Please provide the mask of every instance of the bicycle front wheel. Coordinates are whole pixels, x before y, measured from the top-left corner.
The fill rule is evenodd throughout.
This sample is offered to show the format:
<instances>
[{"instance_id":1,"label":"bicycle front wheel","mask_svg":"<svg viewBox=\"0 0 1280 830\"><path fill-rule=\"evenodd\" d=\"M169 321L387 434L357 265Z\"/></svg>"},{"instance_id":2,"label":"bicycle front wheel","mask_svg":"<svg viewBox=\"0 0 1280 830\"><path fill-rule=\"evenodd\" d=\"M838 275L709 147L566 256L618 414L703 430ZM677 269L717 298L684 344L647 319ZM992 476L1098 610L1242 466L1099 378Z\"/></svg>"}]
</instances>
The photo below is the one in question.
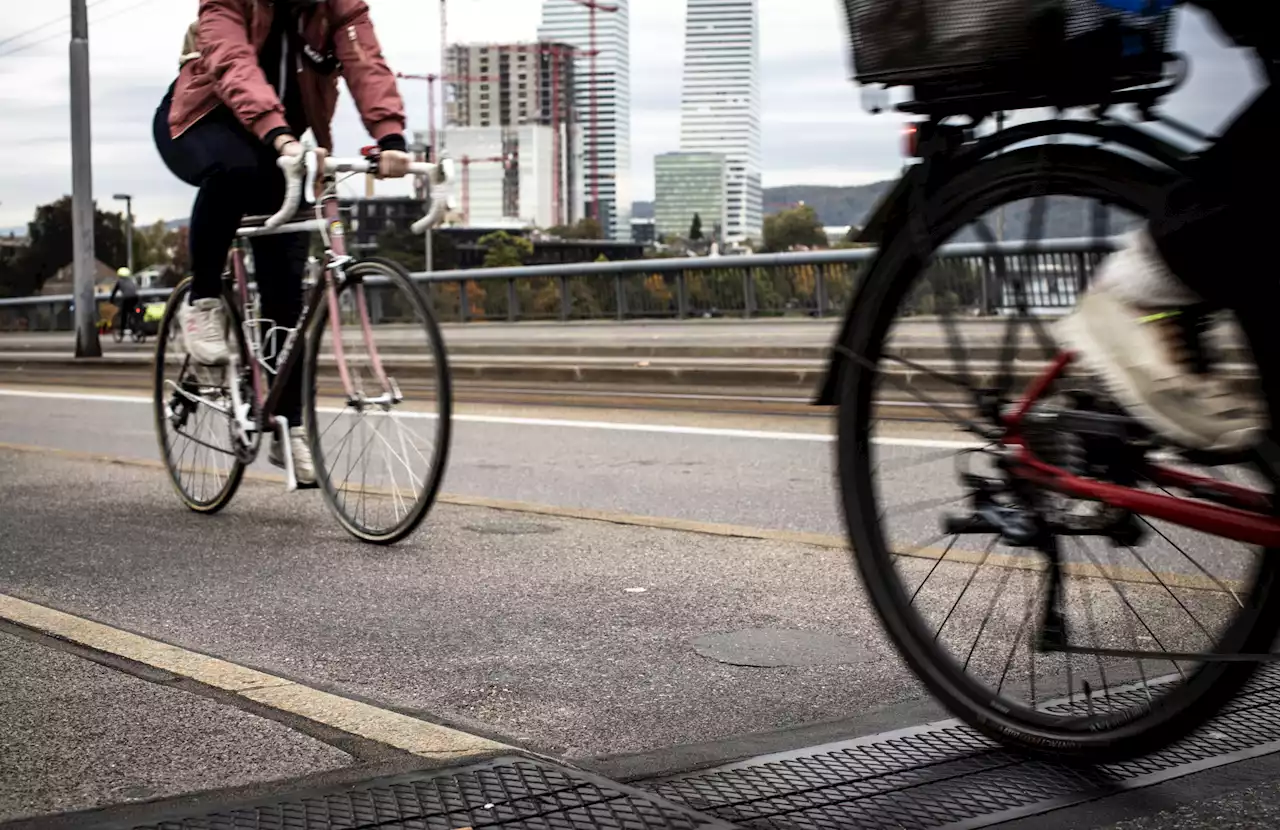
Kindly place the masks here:
<instances>
[{"instance_id":1,"label":"bicycle front wheel","mask_svg":"<svg viewBox=\"0 0 1280 830\"><path fill-rule=\"evenodd\" d=\"M350 267L333 303L323 299L307 341L305 388L307 422L318 480L328 505L345 529L360 540L388 545L404 538L419 526L435 501L447 464L451 430L452 401L450 376L443 338L434 316L406 270L391 262L371 258Z\"/></svg>"},{"instance_id":2,"label":"bicycle front wheel","mask_svg":"<svg viewBox=\"0 0 1280 830\"><path fill-rule=\"evenodd\" d=\"M1083 269L1100 254L1086 249L1057 260L1037 254L1048 217L1092 218L1101 236L1138 226L1160 202L1168 172L1095 148L1066 145L1017 149L967 171L912 208L921 221L888 239L864 278L848 339L837 346L846 357L838 417L838 469L846 522L863 582L892 642L923 684L956 715L995 740L1022 750L1095 762L1115 761L1161 749L1204 723L1243 688L1280 628L1279 551L1256 548L1094 503L1038 491L1020 499L999 441L1001 403L1015 400L1058 352L1043 316L1061 313L1082 286ZM1028 435L1038 453L1095 478L1147 468L1127 461L1132 443L1102 445L1048 428ZM1028 503L1063 526L1089 530L1030 543L983 519L1009 504L1023 517ZM1099 399L1098 386L1086 375L1066 376L1044 396L1061 412ZM1273 474L1259 464L1214 463L1208 476L1274 494ZM1027 240L1025 251L999 252L985 245L973 256L937 256L947 241L992 243L1005 223L1007 239ZM896 406L934 414L931 434L894 432L890 425ZM1165 447L1180 470L1201 463ZM1135 477L1122 485L1155 490L1160 484ZM1030 346L1018 332L1031 328Z\"/></svg>"},{"instance_id":3,"label":"bicycle front wheel","mask_svg":"<svg viewBox=\"0 0 1280 830\"><path fill-rule=\"evenodd\" d=\"M197 364L184 349L178 310L189 296L191 281L187 278L172 292L158 329L154 373L154 416L158 442L171 482L184 504L193 511L209 514L216 513L230 502L242 480L245 468L242 458L242 446L233 429L231 384L243 382L229 367L210 367ZM240 356L239 366L247 365L247 353L236 313L225 297L223 301L233 340Z\"/></svg>"}]
</instances>

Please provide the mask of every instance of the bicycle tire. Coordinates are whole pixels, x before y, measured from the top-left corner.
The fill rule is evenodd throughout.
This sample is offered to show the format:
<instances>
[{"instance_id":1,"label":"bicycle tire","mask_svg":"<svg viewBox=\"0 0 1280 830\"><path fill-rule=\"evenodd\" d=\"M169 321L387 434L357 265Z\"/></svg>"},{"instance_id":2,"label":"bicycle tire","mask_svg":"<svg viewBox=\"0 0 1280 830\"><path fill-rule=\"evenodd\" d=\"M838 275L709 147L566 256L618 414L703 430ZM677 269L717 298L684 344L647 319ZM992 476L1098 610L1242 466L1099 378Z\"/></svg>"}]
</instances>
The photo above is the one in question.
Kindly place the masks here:
<instances>
[{"instance_id":1,"label":"bicycle tire","mask_svg":"<svg viewBox=\"0 0 1280 830\"><path fill-rule=\"evenodd\" d=\"M406 269L393 262L375 257L359 261L346 269L346 279L339 289L339 305L343 295L368 278L386 279L398 292L398 296L409 305L422 327L434 366L435 416L436 429L428 469L421 481L421 491L403 517L386 527L371 527L347 510L346 488L337 486L328 468L330 459L326 458L318 407L318 386L321 343L328 332L330 310L327 303L322 303L308 333L304 385L306 424L318 481L328 506L345 530L358 539L372 544L389 545L402 540L418 528L434 504L447 466L451 440L452 396L451 377L444 340L433 312Z\"/></svg>"},{"instance_id":2,"label":"bicycle tire","mask_svg":"<svg viewBox=\"0 0 1280 830\"><path fill-rule=\"evenodd\" d=\"M171 331L178 308L185 302L191 288L191 278L186 278L171 293L157 332L155 359L153 374L153 419L160 451L171 483L184 505L194 512L210 515L218 512L229 504L242 482L246 466L238 457L233 462L223 486L210 498L197 498L184 487L180 473L175 467L167 441L166 421L168 417L167 407L169 400L165 387L165 369ZM224 296L223 303L228 315L229 328L233 331L240 352L241 366L247 365L248 355L237 313L233 305Z\"/></svg>"},{"instance_id":3,"label":"bicycle tire","mask_svg":"<svg viewBox=\"0 0 1280 830\"><path fill-rule=\"evenodd\" d=\"M1033 754L1088 763L1114 762L1155 752L1199 728L1237 694L1258 667L1256 662L1203 662L1181 683L1150 706L1100 727L1095 723L1087 728L1048 727L1047 722L994 704L992 692L967 674L927 629L908 597L908 588L897 572L885 536L873 479L870 433L877 361L897 310L928 258L913 233L901 232L888 239L870 266L856 299L843 347L867 361L845 360L839 371L837 462L842 507L858 571L886 632L909 668L949 711L983 734L1003 744ZM1005 204L1040 195L1095 197L1147 216L1158 203L1169 174L1130 158L1095 147L1063 145L1020 148L979 164L937 189L924 214L932 218L927 245L933 250L969 222ZM1268 653L1280 627L1279 550L1264 550L1259 558L1248 600L1216 642L1220 653ZM1265 468L1263 472L1274 484L1275 472Z\"/></svg>"}]
</instances>

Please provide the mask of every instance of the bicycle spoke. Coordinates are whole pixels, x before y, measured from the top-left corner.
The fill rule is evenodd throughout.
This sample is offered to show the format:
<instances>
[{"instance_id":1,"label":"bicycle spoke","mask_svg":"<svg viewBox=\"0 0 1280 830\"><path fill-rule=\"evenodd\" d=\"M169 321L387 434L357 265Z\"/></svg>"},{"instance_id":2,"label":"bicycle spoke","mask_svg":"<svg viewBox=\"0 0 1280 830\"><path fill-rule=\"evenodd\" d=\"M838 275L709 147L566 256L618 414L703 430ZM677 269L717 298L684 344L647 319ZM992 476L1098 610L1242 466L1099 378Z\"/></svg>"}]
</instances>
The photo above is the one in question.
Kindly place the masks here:
<instances>
[{"instance_id":1,"label":"bicycle spoke","mask_svg":"<svg viewBox=\"0 0 1280 830\"><path fill-rule=\"evenodd\" d=\"M975 422L969 419L957 416L935 401L928 395L907 385L905 381L897 377L893 374L880 372L875 364L842 345L838 344L834 347L835 351L851 359L880 377L888 378L893 383L942 415L956 426L981 437L988 439L992 437ZM903 358L905 365L912 365Z\"/></svg>"},{"instance_id":2,"label":"bicycle spoke","mask_svg":"<svg viewBox=\"0 0 1280 830\"><path fill-rule=\"evenodd\" d=\"M1091 638L1097 646L1101 645L1091 602L1087 598L1084 603L1084 612L1086 619L1086 624L1089 630ZM1110 693L1110 685L1107 679L1104 662L1102 655L1098 654L1095 657L1100 678L1102 682L1103 691L1107 701L1109 710L1113 709ZM1081 580L1081 592L1091 592L1092 580Z\"/></svg>"},{"instance_id":3,"label":"bicycle spoke","mask_svg":"<svg viewBox=\"0 0 1280 830\"><path fill-rule=\"evenodd\" d=\"M1206 569L1200 562L1185 551L1155 525L1144 517L1138 516L1141 522L1161 538L1199 571L1232 598L1241 609L1245 606L1235 591Z\"/></svg>"},{"instance_id":4,"label":"bicycle spoke","mask_svg":"<svg viewBox=\"0 0 1280 830\"><path fill-rule=\"evenodd\" d=\"M1138 616L1129 603L1127 597L1120 591L1118 586L1110 576L1108 570L1103 568L1084 541L1078 537L1072 537L1085 554L1097 567L1113 591L1134 616ZM1150 704L1151 698L1149 686L1141 657L1135 657L1134 661ZM1137 632L1130 617L1124 616L1126 626L1129 631L1131 641L1137 651L1138 645ZM1159 647L1164 650L1163 646L1146 625L1145 621L1139 617L1139 621ZM1181 675L1181 668L1174 662L1175 669Z\"/></svg>"},{"instance_id":5,"label":"bicycle spoke","mask_svg":"<svg viewBox=\"0 0 1280 830\"><path fill-rule=\"evenodd\" d=\"M972 584L979 570L987 560L991 552L999 542L999 536L994 536L984 550L979 561L974 566L956 599L951 606L941 624L935 632L934 637L935 641L938 639L953 615L956 609Z\"/></svg>"},{"instance_id":6,"label":"bicycle spoke","mask_svg":"<svg viewBox=\"0 0 1280 830\"><path fill-rule=\"evenodd\" d=\"M1005 569L997 589L988 605L987 610L979 626L978 631L964 661L963 667L966 671L990 620L998 602L1014 573L1013 569Z\"/></svg>"},{"instance_id":7,"label":"bicycle spoke","mask_svg":"<svg viewBox=\"0 0 1280 830\"><path fill-rule=\"evenodd\" d=\"M925 577L913 592L908 602L909 605L914 605L915 600L921 590L941 564L960 536L956 533L952 538L927 573Z\"/></svg>"},{"instance_id":8,"label":"bicycle spoke","mask_svg":"<svg viewBox=\"0 0 1280 830\"><path fill-rule=\"evenodd\" d=\"M1213 637L1197 617L1174 592L1170 587L1139 553L1133 545L1123 545L1132 554L1164 589L1175 602L1192 620L1200 630L1211 645L1214 641Z\"/></svg>"},{"instance_id":9,"label":"bicycle spoke","mask_svg":"<svg viewBox=\"0 0 1280 830\"><path fill-rule=\"evenodd\" d=\"M1031 620L1036 610L1035 602L1029 602L1015 635L1012 639L1006 661L999 680L996 691L997 695L1002 691L1019 645L1025 633L1029 631ZM1043 595L1049 578L1047 570L1040 573L1037 583L1038 589L1035 594L1036 597ZM1027 571L1028 575L1033 572Z\"/></svg>"}]
</instances>

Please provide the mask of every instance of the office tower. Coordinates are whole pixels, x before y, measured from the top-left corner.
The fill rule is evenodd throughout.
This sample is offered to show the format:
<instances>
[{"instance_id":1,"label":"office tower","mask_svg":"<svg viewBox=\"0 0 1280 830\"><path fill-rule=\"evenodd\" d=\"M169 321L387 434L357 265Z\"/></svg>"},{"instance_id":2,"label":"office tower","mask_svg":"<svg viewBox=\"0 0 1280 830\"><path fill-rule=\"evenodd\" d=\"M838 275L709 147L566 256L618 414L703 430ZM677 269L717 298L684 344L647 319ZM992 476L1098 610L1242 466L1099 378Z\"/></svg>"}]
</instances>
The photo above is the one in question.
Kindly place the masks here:
<instances>
[{"instance_id":1,"label":"office tower","mask_svg":"<svg viewBox=\"0 0 1280 830\"><path fill-rule=\"evenodd\" d=\"M631 234L630 38L628 0L608 0L609 7L616 7L616 11L593 10L574 0L543 0L542 19L538 34L540 40L569 44L578 50L575 71L575 95L578 118L584 137L584 186L587 217L597 215L608 239L627 240ZM591 56L593 16L595 21L594 42L598 54Z\"/></svg>"},{"instance_id":2,"label":"office tower","mask_svg":"<svg viewBox=\"0 0 1280 830\"><path fill-rule=\"evenodd\" d=\"M727 161L727 223L724 236L728 242L760 238L762 230L761 139L761 96L759 74L759 42L757 0L687 0L686 34L681 114L681 151L722 154Z\"/></svg>"}]
</instances>

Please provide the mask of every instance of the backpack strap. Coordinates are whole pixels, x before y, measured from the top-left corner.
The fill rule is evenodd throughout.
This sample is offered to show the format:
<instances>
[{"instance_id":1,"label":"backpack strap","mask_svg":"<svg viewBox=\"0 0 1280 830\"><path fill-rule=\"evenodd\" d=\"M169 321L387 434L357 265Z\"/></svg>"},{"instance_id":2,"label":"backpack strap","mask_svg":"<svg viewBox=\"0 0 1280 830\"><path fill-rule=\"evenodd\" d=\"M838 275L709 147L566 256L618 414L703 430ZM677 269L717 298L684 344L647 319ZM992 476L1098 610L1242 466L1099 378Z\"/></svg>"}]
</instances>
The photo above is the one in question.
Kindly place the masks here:
<instances>
[{"instance_id":1,"label":"backpack strap","mask_svg":"<svg viewBox=\"0 0 1280 830\"><path fill-rule=\"evenodd\" d=\"M300 16L297 29L288 28L288 34L292 48L315 71L324 77L332 75L341 69L341 63L336 56L331 35L325 45L323 54L315 50L306 42L301 33L303 22Z\"/></svg>"}]
</instances>

